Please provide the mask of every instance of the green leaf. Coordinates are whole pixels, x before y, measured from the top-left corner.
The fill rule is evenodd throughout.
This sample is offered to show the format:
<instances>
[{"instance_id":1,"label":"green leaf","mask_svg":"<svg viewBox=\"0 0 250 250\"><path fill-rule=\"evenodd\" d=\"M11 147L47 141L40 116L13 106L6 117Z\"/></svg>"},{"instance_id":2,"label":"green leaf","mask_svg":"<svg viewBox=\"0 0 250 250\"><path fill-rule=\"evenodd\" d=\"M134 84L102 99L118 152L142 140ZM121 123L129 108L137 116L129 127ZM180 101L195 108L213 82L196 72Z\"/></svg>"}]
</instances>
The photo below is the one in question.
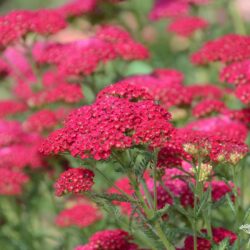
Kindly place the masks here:
<instances>
[{"instance_id":1,"label":"green leaf","mask_svg":"<svg viewBox=\"0 0 250 250\"><path fill-rule=\"evenodd\" d=\"M225 238L222 242L221 241L219 245L216 245L212 247L212 250L227 250L229 246L229 241L227 237L226 240Z\"/></svg>"},{"instance_id":2,"label":"green leaf","mask_svg":"<svg viewBox=\"0 0 250 250\"><path fill-rule=\"evenodd\" d=\"M197 217L203 209L207 205L209 198L209 197L211 190L209 189L204 193L203 194L200 201L200 205L197 211Z\"/></svg>"},{"instance_id":3,"label":"green leaf","mask_svg":"<svg viewBox=\"0 0 250 250\"><path fill-rule=\"evenodd\" d=\"M226 195L226 199L228 203L228 204L232 211L234 215L236 215L236 211L233 203L230 196L228 194Z\"/></svg>"}]
</instances>

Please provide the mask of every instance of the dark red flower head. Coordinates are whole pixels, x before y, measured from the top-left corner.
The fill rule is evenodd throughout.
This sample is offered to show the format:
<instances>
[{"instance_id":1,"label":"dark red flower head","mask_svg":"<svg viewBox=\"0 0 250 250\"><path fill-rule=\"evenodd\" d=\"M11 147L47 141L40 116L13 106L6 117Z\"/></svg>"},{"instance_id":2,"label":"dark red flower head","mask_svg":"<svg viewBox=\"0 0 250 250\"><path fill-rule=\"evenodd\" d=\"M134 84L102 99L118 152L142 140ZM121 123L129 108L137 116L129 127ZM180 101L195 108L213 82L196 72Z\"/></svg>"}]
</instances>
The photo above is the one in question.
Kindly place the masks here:
<instances>
[{"instance_id":1,"label":"dark red flower head","mask_svg":"<svg viewBox=\"0 0 250 250\"><path fill-rule=\"evenodd\" d=\"M76 194L90 190L94 183L93 178L94 178L94 174L91 170L82 168L72 168L62 173L59 178L56 182L54 186L55 188L55 192L56 196L61 196L67 193L72 193Z\"/></svg>"}]
</instances>

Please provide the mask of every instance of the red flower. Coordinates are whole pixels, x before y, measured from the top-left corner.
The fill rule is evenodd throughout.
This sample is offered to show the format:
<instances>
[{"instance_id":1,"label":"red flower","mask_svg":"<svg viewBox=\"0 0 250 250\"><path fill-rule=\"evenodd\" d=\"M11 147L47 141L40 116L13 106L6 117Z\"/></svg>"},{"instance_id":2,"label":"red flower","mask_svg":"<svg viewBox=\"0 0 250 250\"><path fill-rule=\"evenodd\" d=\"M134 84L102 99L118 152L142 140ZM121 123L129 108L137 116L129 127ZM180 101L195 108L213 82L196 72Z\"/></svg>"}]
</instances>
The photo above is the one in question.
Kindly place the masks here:
<instances>
[{"instance_id":1,"label":"red flower","mask_svg":"<svg viewBox=\"0 0 250 250\"><path fill-rule=\"evenodd\" d=\"M245 61L236 62L225 66L222 70L220 74L220 78L222 82L223 81L237 85L244 84L249 84L250 82L250 60L243 60Z\"/></svg>"},{"instance_id":2,"label":"red flower","mask_svg":"<svg viewBox=\"0 0 250 250\"><path fill-rule=\"evenodd\" d=\"M140 249L134 244L130 242L132 238L128 233L120 229L114 229L112 230L104 230L96 233L89 239L89 243L83 246L79 246L74 249L77 250L100 250L98 249L107 250L136 250Z\"/></svg>"},{"instance_id":3,"label":"red flower","mask_svg":"<svg viewBox=\"0 0 250 250\"><path fill-rule=\"evenodd\" d=\"M65 4L56 10L66 18L81 16L82 15L92 11L95 9L97 1L95 0L70 0Z\"/></svg>"},{"instance_id":4,"label":"red flower","mask_svg":"<svg viewBox=\"0 0 250 250\"><path fill-rule=\"evenodd\" d=\"M226 63L229 63L239 61L250 58L250 37L236 34L228 34L217 39L207 42L200 50L193 54L191 59L194 64L205 64L210 62L219 61Z\"/></svg>"},{"instance_id":5,"label":"red flower","mask_svg":"<svg viewBox=\"0 0 250 250\"><path fill-rule=\"evenodd\" d=\"M250 103L250 83L248 84L246 84L238 86L236 90L236 97L240 99L245 105L249 105Z\"/></svg>"},{"instance_id":6,"label":"red flower","mask_svg":"<svg viewBox=\"0 0 250 250\"><path fill-rule=\"evenodd\" d=\"M79 194L77 193L84 192L90 190L94 183L93 178L94 178L94 174L91 170L87 169L79 168L72 168L62 173L59 178L56 182L54 186L55 188L55 192L56 196L61 196L69 192L70 193Z\"/></svg>"},{"instance_id":7,"label":"red flower","mask_svg":"<svg viewBox=\"0 0 250 250\"><path fill-rule=\"evenodd\" d=\"M201 117L208 116L215 113L222 113L226 107L225 108L225 104L221 101L213 99L207 99L200 102L194 107L192 112L195 117Z\"/></svg>"},{"instance_id":8,"label":"red flower","mask_svg":"<svg viewBox=\"0 0 250 250\"><path fill-rule=\"evenodd\" d=\"M0 168L0 174L1 178L0 185L0 194L3 195L18 195L22 193L22 185L23 185L28 182L29 179L28 176L21 172L17 172L10 170L6 168Z\"/></svg>"},{"instance_id":9,"label":"red flower","mask_svg":"<svg viewBox=\"0 0 250 250\"><path fill-rule=\"evenodd\" d=\"M90 204L77 204L70 208L64 210L59 213L55 220L56 224L60 227L65 227L76 226L80 228L84 228L89 226L100 220L102 217L98 209L93 204L89 203Z\"/></svg>"},{"instance_id":10,"label":"red flower","mask_svg":"<svg viewBox=\"0 0 250 250\"><path fill-rule=\"evenodd\" d=\"M124 149L136 145L141 145L146 144L155 147L161 146L170 138L173 128L169 123L170 115L164 109L150 101L130 102L129 100L120 98L107 96L108 97L99 98L95 103L90 106L85 106L71 113L65 123L65 127L51 134L41 147L41 151L46 154L66 151L70 151L73 156L79 155L82 159L92 157L97 160L106 159L110 156L112 149Z\"/></svg>"},{"instance_id":11,"label":"red flower","mask_svg":"<svg viewBox=\"0 0 250 250\"><path fill-rule=\"evenodd\" d=\"M168 31L175 33L181 36L187 37L191 36L194 32L200 29L204 29L208 26L208 22L202 18L198 17L187 16L179 18L173 20L168 27Z\"/></svg>"}]
</instances>

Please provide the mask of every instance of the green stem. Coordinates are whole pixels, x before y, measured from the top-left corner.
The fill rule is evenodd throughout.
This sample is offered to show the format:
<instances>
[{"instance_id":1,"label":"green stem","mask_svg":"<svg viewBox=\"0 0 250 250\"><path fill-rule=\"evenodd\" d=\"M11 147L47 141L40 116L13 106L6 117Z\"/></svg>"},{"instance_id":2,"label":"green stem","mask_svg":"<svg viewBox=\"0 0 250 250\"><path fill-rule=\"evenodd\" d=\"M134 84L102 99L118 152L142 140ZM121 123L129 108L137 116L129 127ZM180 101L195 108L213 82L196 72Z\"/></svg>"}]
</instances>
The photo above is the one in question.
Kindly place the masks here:
<instances>
[{"instance_id":1,"label":"green stem","mask_svg":"<svg viewBox=\"0 0 250 250\"><path fill-rule=\"evenodd\" d=\"M136 185L136 184L135 180L131 174L128 175L128 176L132 185L133 186L135 190L135 194L140 202L148 219L151 219L154 215L155 211L152 211L147 205L139 189L139 185ZM154 228L159 238L167 250L175 250L175 247L170 243L160 225L159 221L155 221L157 222L154 222Z\"/></svg>"},{"instance_id":2,"label":"green stem","mask_svg":"<svg viewBox=\"0 0 250 250\"><path fill-rule=\"evenodd\" d=\"M235 231L238 231L239 229L240 222L239 221L239 202L238 187L237 182L238 184L237 177L237 166L231 166L232 172L233 183L234 183L233 191L235 198ZM238 234L237 245L237 249L240 249L240 234Z\"/></svg>"}]
</instances>

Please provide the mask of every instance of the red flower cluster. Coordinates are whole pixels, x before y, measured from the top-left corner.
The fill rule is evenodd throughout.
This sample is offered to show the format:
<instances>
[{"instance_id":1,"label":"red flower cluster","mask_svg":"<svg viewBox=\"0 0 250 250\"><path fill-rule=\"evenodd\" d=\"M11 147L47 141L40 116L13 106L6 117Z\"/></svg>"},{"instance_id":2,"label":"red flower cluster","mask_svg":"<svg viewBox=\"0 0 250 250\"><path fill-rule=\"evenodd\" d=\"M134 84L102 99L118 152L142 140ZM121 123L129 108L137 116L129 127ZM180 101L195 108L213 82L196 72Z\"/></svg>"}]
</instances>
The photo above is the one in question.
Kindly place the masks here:
<instances>
[{"instance_id":1,"label":"red flower cluster","mask_svg":"<svg viewBox=\"0 0 250 250\"><path fill-rule=\"evenodd\" d=\"M132 146L145 144L154 147L158 147L164 144L170 137L173 129L169 122L170 116L163 108L157 105L152 101L148 100L136 102L121 98L108 96L102 98L98 98L96 102L89 106L85 106L71 113L65 123L65 127L52 133L46 140L41 147L41 151L46 154L68 151L74 156L79 156L83 159L91 157L97 160L106 159L110 156L112 149L124 149Z\"/></svg>"},{"instance_id":2,"label":"red flower cluster","mask_svg":"<svg viewBox=\"0 0 250 250\"><path fill-rule=\"evenodd\" d=\"M34 113L25 121L24 126L27 131L32 131L41 132L45 130L49 130L53 128L58 124L59 120L56 113L51 110L48 109L44 109Z\"/></svg>"},{"instance_id":3,"label":"red flower cluster","mask_svg":"<svg viewBox=\"0 0 250 250\"><path fill-rule=\"evenodd\" d=\"M165 108L170 108L168 107L174 106L189 105L192 100L191 92L187 88L182 85L181 78L178 71L174 71L166 69L164 70L162 69L161 71L157 71L150 75L145 75L133 76L120 81L120 83L125 85L130 84L135 86L139 86L148 91L152 95L156 101L159 101L161 105Z\"/></svg>"},{"instance_id":4,"label":"red flower cluster","mask_svg":"<svg viewBox=\"0 0 250 250\"><path fill-rule=\"evenodd\" d=\"M28 176L23 173L10 170L6 168L0 168L0 174L1 178L0 185L0 195L17 195L21 194L22 190L22 185L23 185L28 182L29 179Z\"/></svg>"},{"instance_id":5,"label":"red flower cluster","mask_svg":"<svg viewBox=\"0 0 250 250\"><path fill-rule=\"evenodd\" d=\"M13 115L21 113L27 111L27 106L23 102L11 100L2 100L4 101L0 101L0 118L3 118L10 115Z\"/></svg>"},{"instance_id":6,"label":"red flower cluster","mask_svg":"<svg viewBox=\"0 0 250 250\"><path fill-rule=\"evenodd\" d=\"M48 64L53 64L57 66L59 72L65 75L88 75L94 72L100 62L104 63L110 60L113 60L117 58L121 58L125 60L142 60L148 58L149 55L147 49L142 45L135 42L127 32L120 28L115 26L104 26L98 31L96 35L91 38L82 41L78 41L65 44L52 43L44 44L37 44L33 50L33 55L36 61L41 64L47 63Z\"/></svg>"},{"instance_id":7,"label":"red flower cluster","mask_svg":"<svg viewBox=\"0 0 250 250\"><path fill-rule=\"evenodd\" d=\"M237 85L244 84L250 84L250 60L243 60L245 61L236 62L225 66L222 70L220 74L220 78L222 82L223 81Z\"/></svg>"},{"instance_id":8,"label":"red flower cluster","mask_svg":"<svg viewBox=\"0 0 250 250\"><path fill-rule=\"evenodd\" d=\"M114 229L112 230L106 230L98 232L91 236L90 240L89 238L89 243L83 246L79 246L74 249L76 250L101 250L99 249L106 250L137 250L139 249L136 244L130 242L132 238L128 233L120 229Z\"/></svg>"},{"instance_id":9,"label":"red flower cluster","mask_svg":"<svg viewBox=\"0 0 250 250\"><path fill-rule=\"evenodd\" d=\"M230 244L232 245L235 241L237 238L236 234L226 229L222 228L213 228L212 231L213 237L213 241L217 244L218 244L222 241L227 238L230 240ZM198 237L197 248L199 250L211 250L212 246L210 241L204 238ZM184 244L184 248L181 249L183 250L189 250L193 249L193 244L194 246L193 240L193 236L188 236L190 237L187 237ZM203 233L206 233L206 230L202 230Z\"/></svg>"},{"instance_id":10,"label":"red flower cluster","mask_svg":"<svg viewBox=\"0 0 250 250\"><path fill-rule=\"evenodd\" d=\"M56 217L55 222L59 227L65 227L76 226L80 228L84 228L89 226L100 220L102 217L99 210L98 211L97 207L90 203L86 204L77 204L70 208L64 210L60 212L58 216Z\"/></svg>"},{"instance_id":11,"label":"red flower cluster","mask_svg":"<svg viewBox=\"0 0 250 250\"><path fill-rule=\"evenodd\" d=\"M91 170L82 168L71 168L61 174L59 178L56 182L54 186L55 189L55 193L57 196L61 196L67 193L72 193L76 194L90 190L94 183L93 178L94 178L94 174Z\"/></svg>"},{"instance_id":12,"label":"red flower cluster","mask_svg":"<svg viewBox=\"0 0 250 250\"><path fill-rule=\"evenodd\" d=\"M188 90L192 93L192 99L195 100L214 99L221 99L224 95L224 90L215 85L211 84L205 84L199 85L195 84L193 85L187 86Z\"/></svg>"},{"instance_id":13,"label":"red flower cluster","mask_svg":"<svg viewBox=\"0 0 250 250\"><path fill-rule=\"evenodd\" d=\"M70 1L62 6L58 7L57 10L59 13L63 15L63 17L67 18L80 16L84 14L88 13L94 10L96 6L97 2L96 0L70 0Z\"/></svg>"},{"instance_id":14,"label":"red flower cluster","mask_svg":"<svg viewBox=\"0 0 250 250\"><path fill-rule=\"evenodd\" d=\"M198 152L204 157L209 157L210 160L217 162L228 162L232 164L236 164L239 160L243 158L246 153L248 152L248 148L246 144L233 136L226 135L221 133L216 134L215 131L208 132L202 131L198 131L186 128L187 129L181 129L177 130L177 137L179 137L182 142L185 151L195 157L197 157Z\"/></svg>"},{"instance_id":15,"label":"red flower cluster","mask_svg":"<svg viewBox=\"0 0 250 250\"><path fill-rule=\"evenodd\" d=\"M167 1L163 0L155 0L153 8L150 12L149 17L152 20L158 20L162 18L170 18L188 14L189 5L187 1L183 0L171 0Z\"/></svg>"},{"instance_id":16,"label":"red flower cluster","mask_svg":"<svg viewBox=\"0 0 250 250\"><path fill-rule=\"evenodd\" d=\"M196 117L200 117L209 116L210 114L217 113L222 113L226 107L225 108L225 104L221 101L214 99L207 99L198 103L193 109L193 115Z\"/></svg>"},{"instance_id":17,"label":"red flower cluster","mask_svg":"<svg viewBox=\"0 0 250 250\"><path fill-rule=\"evenodd\" d=\"M191 59L194 64L205 64L210 62L219 61L226 63L229 63L246 59L250 58L250 37L241 35L234 34L230 34L221 37L215 40L207 42L199 51L193 54Z\"/></svg>"},{"instance_id":18,"label":"red flower cluster","mask_svg":"<svg viewBox=\"0 0 250 250\"><path fill-rule=\"evenodd\" d=\"M250 103L250 83L248 84L246 84L238 86L235 93L239 100L246 105L249 105Z\"/></svg>"},{"instance_id":19,"label":"red flower cluster","mask_svg":"<svg viewBox=\"0 0 250 250\"><path fill-rule=\"evenodd\" d=\"M66 26L66 24L63 18L57 11L43 9L45 10L41 10L33 11L23 10L13 11L4 16L0 17L0 47L4 47L16 41L30 32L38 33L44 35L55 33Z\"/></svg>"},{"instance_id":20,"label":"red flower cluster","mask_svg":"<svg viewBox=\"0 0 250 250\"><path fill-rule=\"evenodd\" d=\"M41 142L41 137L36 134L30 134L24 131L20 123L15 122L1 121L0 124L0 133L1 137L0 144L1 148L0 149L0 154L1 160L0 167L11 169L28 167L35 168L43 166L43 161L41 156L38 151L38 146Z\"/></svg>"},{"instance_id":21,"label":"red flower cluster","mask_svg":"<svg viewBox=\"0 0 250 250\"><path fill-rule=\"evenodd\" d=\"M208 22L204 19L200 17L185 16L180 18L179 18L172 20L172 21L168 27L167 30L171 32L175 33L181 36L187 37L191 36L194 32L201 29L205 29L208 25Z\"/></svg>"}]
</instances>

